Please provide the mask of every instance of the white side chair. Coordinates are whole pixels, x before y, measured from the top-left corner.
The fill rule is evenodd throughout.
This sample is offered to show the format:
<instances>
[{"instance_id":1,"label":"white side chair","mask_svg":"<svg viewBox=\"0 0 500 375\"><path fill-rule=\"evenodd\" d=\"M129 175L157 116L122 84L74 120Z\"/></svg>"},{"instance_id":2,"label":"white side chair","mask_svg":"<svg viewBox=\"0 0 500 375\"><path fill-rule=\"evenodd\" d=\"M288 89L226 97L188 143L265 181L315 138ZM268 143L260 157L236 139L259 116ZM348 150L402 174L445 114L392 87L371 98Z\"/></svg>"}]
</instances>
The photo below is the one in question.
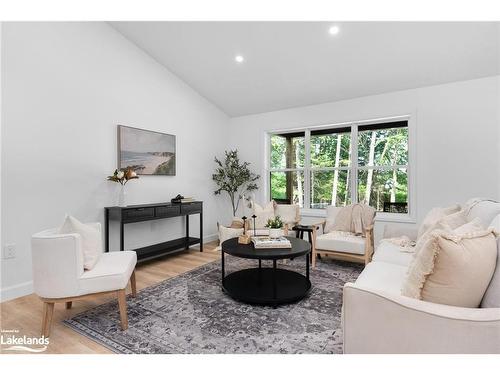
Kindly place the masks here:
<instances>
[{"instance_id":1,"label":"white side chair","mask_svg":"<svg viewBox=\"0 0 500 375\"><path fill-rule=\"evenodd\" d=\"M133 251L127 251L103 253L92 270L84 270L81 236L75 233L69 234L59 234L57 229L48 229L32 236L33 283L35 292L44 303L42 326L42 335L49 337L55 302L66 302L66 308L71 308L72 301L105 293L116 293L118 298L121 326L124 331L128 328L128 321L126 305L126 289L129 279L131 283L132 295L136 296L135 268L137 261L137 254ZM101 231L101 223L90 223L97 229Z\"/></svg>"}]
</instances>

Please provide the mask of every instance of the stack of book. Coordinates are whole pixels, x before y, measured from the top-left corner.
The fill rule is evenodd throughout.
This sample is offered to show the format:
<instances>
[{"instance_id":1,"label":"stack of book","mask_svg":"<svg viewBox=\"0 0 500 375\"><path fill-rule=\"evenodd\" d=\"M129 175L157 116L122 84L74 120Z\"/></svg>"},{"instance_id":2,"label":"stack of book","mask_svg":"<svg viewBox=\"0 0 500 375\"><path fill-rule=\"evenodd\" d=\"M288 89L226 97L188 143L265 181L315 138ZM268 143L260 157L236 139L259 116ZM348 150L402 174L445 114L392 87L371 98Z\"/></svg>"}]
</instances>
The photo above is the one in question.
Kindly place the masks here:
<instances>
[{"instance_id":1,"label":"stack of book","mask_svg":"<svg viewBox=\"0 0 500 375\"><path fill-rule=\"evenodd\" d=\"M261 236L257 236L259 237L252 237L252 243L254 244L254 248L257 249L282 248L291 248L291 242L287 239L285 237L273 238Z\"/></svg>"},{"instance_id":2,"label":"stack of book","mask_svg":"<svg viewBox=\"0 0 500 375\"><path fill-rule=\"evenodd\" d=\"M196 201L194 198L190 197L185 197L187 198L182 198L181 201L181 203L188 203Z\"/></svg>"}]
</instances>

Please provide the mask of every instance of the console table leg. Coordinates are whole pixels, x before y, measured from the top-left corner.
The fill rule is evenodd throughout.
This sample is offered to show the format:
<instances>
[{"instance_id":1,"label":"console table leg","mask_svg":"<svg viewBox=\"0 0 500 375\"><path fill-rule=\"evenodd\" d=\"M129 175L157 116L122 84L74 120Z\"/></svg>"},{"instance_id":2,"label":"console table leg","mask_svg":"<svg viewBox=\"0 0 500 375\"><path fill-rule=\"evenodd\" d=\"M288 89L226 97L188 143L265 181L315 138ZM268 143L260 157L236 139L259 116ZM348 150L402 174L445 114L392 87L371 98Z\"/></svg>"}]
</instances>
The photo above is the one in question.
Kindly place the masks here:
<instances>
[{"instance_id":1,"label":"console table leg","mask_svg":"<svg viewBox=\"0 0 500 375\"><path fill-rule=\"evenodd\" d=\"M203 252L203 210L201 210L199 216L200 214L200 232L200 252Z\"/></svg>"},{"instance_id":2,"label":"console table leg","mask_svg":"<svg viewBox=\"0 0 500 375\"><path fill-rule=\"evenodd\" d=\"M105 252L109 252L109 210L105 208L104 228L105 234Z\"/></svg>"},{"instance_id":3,"label":"console table leg","mask_svg":"<svg viewBox=\"0 0 500 375\"><path fill-rule=\"evenodd\" d=\"M189 215L186 215L186 249L189 249L189 220L190 222L189 218Z\"/></svg>"},{"instance_id":4,"label":"console table leg","mask_svg":"<svg viewBox=\"0 0 500 375\"><path fill-rule=\"evenodd\" d=\"M124 225L123 221L120 221L120 251L124 251Z\"/></svg>"}]
</instances>

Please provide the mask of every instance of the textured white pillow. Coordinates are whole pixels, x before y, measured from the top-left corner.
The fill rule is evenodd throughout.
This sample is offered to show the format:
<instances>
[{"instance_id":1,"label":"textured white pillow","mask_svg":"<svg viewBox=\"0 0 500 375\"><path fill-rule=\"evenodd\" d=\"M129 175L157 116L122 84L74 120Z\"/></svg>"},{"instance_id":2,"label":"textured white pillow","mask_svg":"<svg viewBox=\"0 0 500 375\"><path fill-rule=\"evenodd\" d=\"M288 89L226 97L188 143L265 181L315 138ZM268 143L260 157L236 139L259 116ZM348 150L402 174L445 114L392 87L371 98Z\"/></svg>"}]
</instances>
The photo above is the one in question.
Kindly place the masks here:
<instances>
[{"instance_id":1,"label":"textured white pillow","mask_svg":"<svg viewBox=\"0 0 500 375\"><path fill-rule=\"evenodd\" d=\"M298 205L292 204L277 204L275 210L275 215L280 217L285 224L289 224L291 227L300 221L300 210Z\"/></svg>"},{"instance_id":2,"label":"textured white pillow","mask_svg":"<svg viewBox=\"0 0 500 375\"><path fill-rule=\"evenodd\" d=\"M500 308L500 214L494 218L489 227L494 229L497 235L496 242L497 240L497 259L495 271L481 303L481 308Z\"/></svg>"},{"instance_id":3,"label":"textured white pillow","mask_svg":"<svg viewBox=\"0 0 500 375\"><path fill-rule=\"evenodd\" d=\"M497 254L496 242L492 231L480 229L464 234L462 229L458 228L456 231L440 230L433 230L424 247L420 249L408 270L407 278L402 289L402 295L435 303L474 308L479 306L494 272Z\"/></svg>"},{"instance_id":4,"label":"textured white pillow","mask_svg":"<svg viewBox=\"0 0 500 375\"><path fill-rule=\"evenodd\" d=\"M216 249L216 250L220 250L220 245L225 241L229 239L237 237L243 234L244 230L243 228L232 228L219 225L219 245Z\"/></svg>"},{"instance_id":5,"label":"textured white pillow","mask_svg":"<svg viewBox=\"0 0 500 375\"><path fill-rule=\"evenodd\" d=\"M267 205L263 207L258 204L253 203L254 207L254 214L256 215L255 224L256 229L263 229L267 223L269 219L273 219L275 216L274 210L275 210L275 201L270 201ZM253 229L253 220L251 217L249 220L250 224L250 228Z\"/></svg>"},{"instance_id":6,"label":"textured white pillow","mask_svg":"<svg viewBox=\"0 0 500 375\"><path fill-rule=\"evenodd\" d=\"M461 209L460 205L455 205L443 208L444 207L437 207L430 210L425 217L420 227L419 226L418 234L417 238L419 238L426 232L435 224L440 220L446 216L456 213Z\"/></svg>"},{"instance_id":7,"label":"textured white pillow","mask_svg":"<svg viewBox=\"0 0 500 375\"><path fill-rule=\"evenodd\" d=\"M84 263L84 269L90 270L94 267L103 251L101 232L92 226L82 223L72 216L66 215L65 221L59 230L60 234L78 233L81 237L82 248Z\"/></svg>"}]
</instances>

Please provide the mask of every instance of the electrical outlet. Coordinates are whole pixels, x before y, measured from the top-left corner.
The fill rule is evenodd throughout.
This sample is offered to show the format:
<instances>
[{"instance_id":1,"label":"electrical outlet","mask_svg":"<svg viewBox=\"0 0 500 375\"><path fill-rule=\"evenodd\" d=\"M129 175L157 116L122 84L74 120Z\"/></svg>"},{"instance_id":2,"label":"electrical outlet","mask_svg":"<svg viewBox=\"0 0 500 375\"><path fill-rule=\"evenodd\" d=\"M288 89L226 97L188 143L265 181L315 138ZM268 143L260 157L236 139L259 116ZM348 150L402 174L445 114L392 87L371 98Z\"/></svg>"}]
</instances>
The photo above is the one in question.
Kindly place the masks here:
<instances>
[{"instance_id":1,"label":"electrical outlet","mask_svg":"<svg viewBox=\"0 0 500 375\"><path fill-rule=\"evenodd\" d=\"M3 258L6 259L11 259L16 257L16 244L5 244L4 247Z\"/></svg>"}]
</instances>

